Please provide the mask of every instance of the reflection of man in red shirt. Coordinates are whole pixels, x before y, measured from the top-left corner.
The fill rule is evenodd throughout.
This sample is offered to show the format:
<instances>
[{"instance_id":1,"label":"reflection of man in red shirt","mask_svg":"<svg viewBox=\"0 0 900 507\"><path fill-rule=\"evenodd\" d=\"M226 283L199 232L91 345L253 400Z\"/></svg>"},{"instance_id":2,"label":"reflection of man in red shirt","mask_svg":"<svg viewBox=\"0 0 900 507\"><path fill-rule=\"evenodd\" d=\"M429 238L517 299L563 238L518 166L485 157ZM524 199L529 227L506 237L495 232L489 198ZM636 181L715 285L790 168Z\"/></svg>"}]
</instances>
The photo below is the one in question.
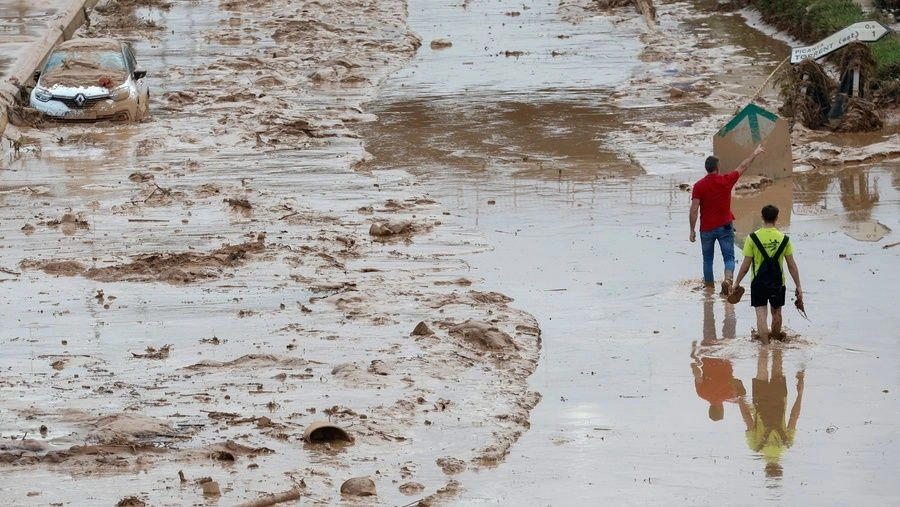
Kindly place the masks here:
<instances>
[{"instance_id":1,"label":"reflection of man in red shirt","mask_svg":"<svg viewBox=\"0 0 900 507\"><path fill-rule=\"evenodd\" d=\"M724 401L736 402L738 397L745 394L742 382L735 378L731 361L723 358L698 356L697 351L697 342L693 341L691 351L691 357L694 361L691 366L695 381L695 388L699 397L709 402L709 418L715 422L724 418ZM718 343L714 310L715 301L710 289L704 302L704 317L702 346L712 346ZM723 338L735 338L736 319L733 305L727 304L725 308L725 316L722 332Z\"/></svg>"},{"instance_id":2,"label":"reflection of man in red shirt","mask_svg":"<svg viewBox=\"0 0 900 507\"><path fill-rule=\"evenodd\" d=\"M694 374L696 393L703 399L709 402L709 418L715 422L724 418L724 401L736 402L739 396L743 395L740 381L734 378L732 364L730 360L712 357L698 357L696 353L696 340L692 345L691 357L695 360L691 367Z\"/></svg>"}]
</instances>

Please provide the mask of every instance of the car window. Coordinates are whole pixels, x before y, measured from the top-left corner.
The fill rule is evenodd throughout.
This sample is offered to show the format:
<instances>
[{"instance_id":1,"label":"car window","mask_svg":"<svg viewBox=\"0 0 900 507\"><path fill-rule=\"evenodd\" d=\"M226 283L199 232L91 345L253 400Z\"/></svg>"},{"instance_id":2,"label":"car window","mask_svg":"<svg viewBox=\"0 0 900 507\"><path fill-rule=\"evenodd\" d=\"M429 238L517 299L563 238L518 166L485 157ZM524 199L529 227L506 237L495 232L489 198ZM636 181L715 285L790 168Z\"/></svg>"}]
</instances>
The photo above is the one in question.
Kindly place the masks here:
<instances>
[{"instance_id":1,"label":"car window","mask_svg":"<svg viewBox=\"0 0 900 507\"><path fill-rule=\"evenodd\" d=\"M45 72L53 70L61 66L68 67L77 67L107 70L127 70L122 54L118 52L106 50L73 49L69 50L56 51L51 54L45 66Z\"/></svg>"},{"instance_id":2,"label":"car window","mask_svg":"<svg viewBox=\"0 0 900 507\"><path fill-rule=\"evenodd\" d=\"M136 59L130 46L126 44L125 46L125 53L128 64L131 70L137 69Z\"/></svg>"}]
</instances>

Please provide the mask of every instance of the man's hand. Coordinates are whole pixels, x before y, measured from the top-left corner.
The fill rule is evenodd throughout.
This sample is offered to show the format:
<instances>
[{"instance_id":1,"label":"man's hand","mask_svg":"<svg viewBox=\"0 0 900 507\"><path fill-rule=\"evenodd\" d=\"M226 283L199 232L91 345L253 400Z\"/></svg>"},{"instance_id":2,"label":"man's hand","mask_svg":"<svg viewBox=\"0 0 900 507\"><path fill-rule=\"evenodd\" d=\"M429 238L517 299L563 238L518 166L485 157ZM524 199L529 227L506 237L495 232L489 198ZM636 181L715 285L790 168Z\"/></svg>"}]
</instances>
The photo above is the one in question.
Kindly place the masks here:
<instances>
[{"instance_id":1,"label":"man's hand","mask_svg":"<svg viewBox=\"0 0 900 507\"><path fill-rule=\"evenodd\" d=\"M692 230L691 231L689 236L690 242L695 242L696 240L696 231Z\"/></svg>"},{"instance_id":2,"label":"man's hand","mask_svg":"<svg viewBox=\"0 0 900 507\"><path fill-rule=\"evenodd\" d=\"M739 172L740 175L743 175L755 158L759 155L766 152L765 148L760 144L755 149L751 155L741 162L735 170Z\"/></svg>"}]
</instances>

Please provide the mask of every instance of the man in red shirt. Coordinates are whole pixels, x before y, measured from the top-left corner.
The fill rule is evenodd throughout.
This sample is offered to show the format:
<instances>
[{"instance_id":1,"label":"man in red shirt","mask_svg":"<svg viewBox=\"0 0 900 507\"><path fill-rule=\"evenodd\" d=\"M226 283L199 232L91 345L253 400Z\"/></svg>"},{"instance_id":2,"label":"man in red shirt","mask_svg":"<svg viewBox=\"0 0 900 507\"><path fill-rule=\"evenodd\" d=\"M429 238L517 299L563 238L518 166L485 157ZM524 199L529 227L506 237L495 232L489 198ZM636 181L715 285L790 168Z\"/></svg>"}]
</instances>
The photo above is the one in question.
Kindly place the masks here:
<instances>
[{"instance_id":1,"label":"man in red shirt","mask_svg":"<svg viewBox=\"0 0 900 507\"><path fill-rule=\"evenodd\" d=\"M696 242L696 227L698 215L700 219L700 231L704 280L707 285L714 285L713 264L715 243L718 241L724 263L724 279L722 283L722 292L727 295L730 291L735 267L733 214L730 207L733 187L757 156L766 151L760 144L735 170L725 174L720 174L719 159L714 156L709 156L704 163L708 175L696 182L692 190L692 199L689 216L690 226L690 242Z\"/></svg>"}]
</instances>

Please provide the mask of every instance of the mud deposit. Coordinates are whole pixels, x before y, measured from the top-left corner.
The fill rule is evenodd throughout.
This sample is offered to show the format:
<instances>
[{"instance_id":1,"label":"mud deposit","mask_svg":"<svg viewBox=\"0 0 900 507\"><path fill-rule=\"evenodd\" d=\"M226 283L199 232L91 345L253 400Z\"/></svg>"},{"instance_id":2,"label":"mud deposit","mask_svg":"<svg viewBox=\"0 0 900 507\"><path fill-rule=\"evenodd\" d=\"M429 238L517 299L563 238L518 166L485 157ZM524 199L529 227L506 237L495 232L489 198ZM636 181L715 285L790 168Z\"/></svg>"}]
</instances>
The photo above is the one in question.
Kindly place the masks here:
<instances>
[{"instance_id":1,"label":"mud deposit","mask_svg":"<svg viewBox=\"0 0 900 507\"><path fill-rule=\"evenodd\" d=\"M688 2L659 4L655 31L630 7L601 10L593 0L546 2L261 1L179 2L117 0L100 3L82 34L131 39L151 81L151 118L138 124L22 125L22 144L0 170L0 395L0 496L15 505L236 505L266 498L330 505L597 505L897 503L898 315L889 294L898 284L900 176L896 129L863 136L833 136L794 130L795 176L772 182L748 178L734 199L739 236L753 230L760 205L774 201L796 246L810 322L787 310L788 341L765 349L751 341L752 308L732 304L700 287L700 247L688 242L687 202L713 134L786 56L789 45L766 36L748 13L704 15ZM788 413L803 392L790 444L777 449L749 445L745 413L760 414L753 382L779 382L784 377ZM721 418L702 395L721 384L727 389Z\"/></svg>"},{"instance_id":2,"label":"mud deposit","mask_svg":"<svg viewBox=\"0 0 900 507\"><path fill-rule=\"evenodd\" d=\"M375 119L361 108L389 73L407 63L422 42L406 27L404 2L139 2L101 1L81 35L131 39L151 82L151 119L137 124L22 125L23 143L2 173L2 310L0 381L4 401L0 417L0 495L13 504L185 505L216 501L231 505L279 493L326 504L374 495L375 503L400 505L423 498L452 498L464 487L451 477L460 472L494 467L527 428L529 413L541 397L525 383L537 364L541 333L533 318L504 296L467 277L463 255L488 248L483 239L420 189L410 174L399 171L370 175L353 169L366 155L354 126Z\"/></svg>"},{"instance_id":3,"label":"mud deposit","mask_svg":"<svg viewBox=\"0 0 900 507\"><path fill-rule=\"evenodd\" d=\"M796 129L793 136L794 176L774 181L744 177L733 201L739 240L760 225L759 209L769 202L782 208L780 224L795 242L809 322L790 306L785 311L788 340L764 349L751 339L756 318L746 296L738 306L702 287L699 245L688 242L689 189L700 177L716 131L758 90L762 104L774 110L774 90L759 87L790 50L747 13L702 14L691 2L658 4L659 27L651 33L632 8L598 12L595 2L528 3L528 10L511 3L477 3L439 8L426 1L410 3L410 24L424 39L452 42L420 51L410 65L393 75L371 109L381 120L362 129L374 159L368 169L405 168L420 176L422 187L484 233L493 249L471 256L472 271L534 314L542 331L541 361L529 384L544 396L529 418L531 426L499 467L489 473L464 471L455 476L465 487L455 502L461 505L710 505L896 503L900 493L893 475L897 466L898 318L892 302L880 298L899 282L897 228L900 224L900 181L895 128L873 135L833 136ZM750 430L761 419L783 415L784 445L761 445ZM782 385L785 396L770 404L758 385Z\"/></svg>"}]
</instances>

